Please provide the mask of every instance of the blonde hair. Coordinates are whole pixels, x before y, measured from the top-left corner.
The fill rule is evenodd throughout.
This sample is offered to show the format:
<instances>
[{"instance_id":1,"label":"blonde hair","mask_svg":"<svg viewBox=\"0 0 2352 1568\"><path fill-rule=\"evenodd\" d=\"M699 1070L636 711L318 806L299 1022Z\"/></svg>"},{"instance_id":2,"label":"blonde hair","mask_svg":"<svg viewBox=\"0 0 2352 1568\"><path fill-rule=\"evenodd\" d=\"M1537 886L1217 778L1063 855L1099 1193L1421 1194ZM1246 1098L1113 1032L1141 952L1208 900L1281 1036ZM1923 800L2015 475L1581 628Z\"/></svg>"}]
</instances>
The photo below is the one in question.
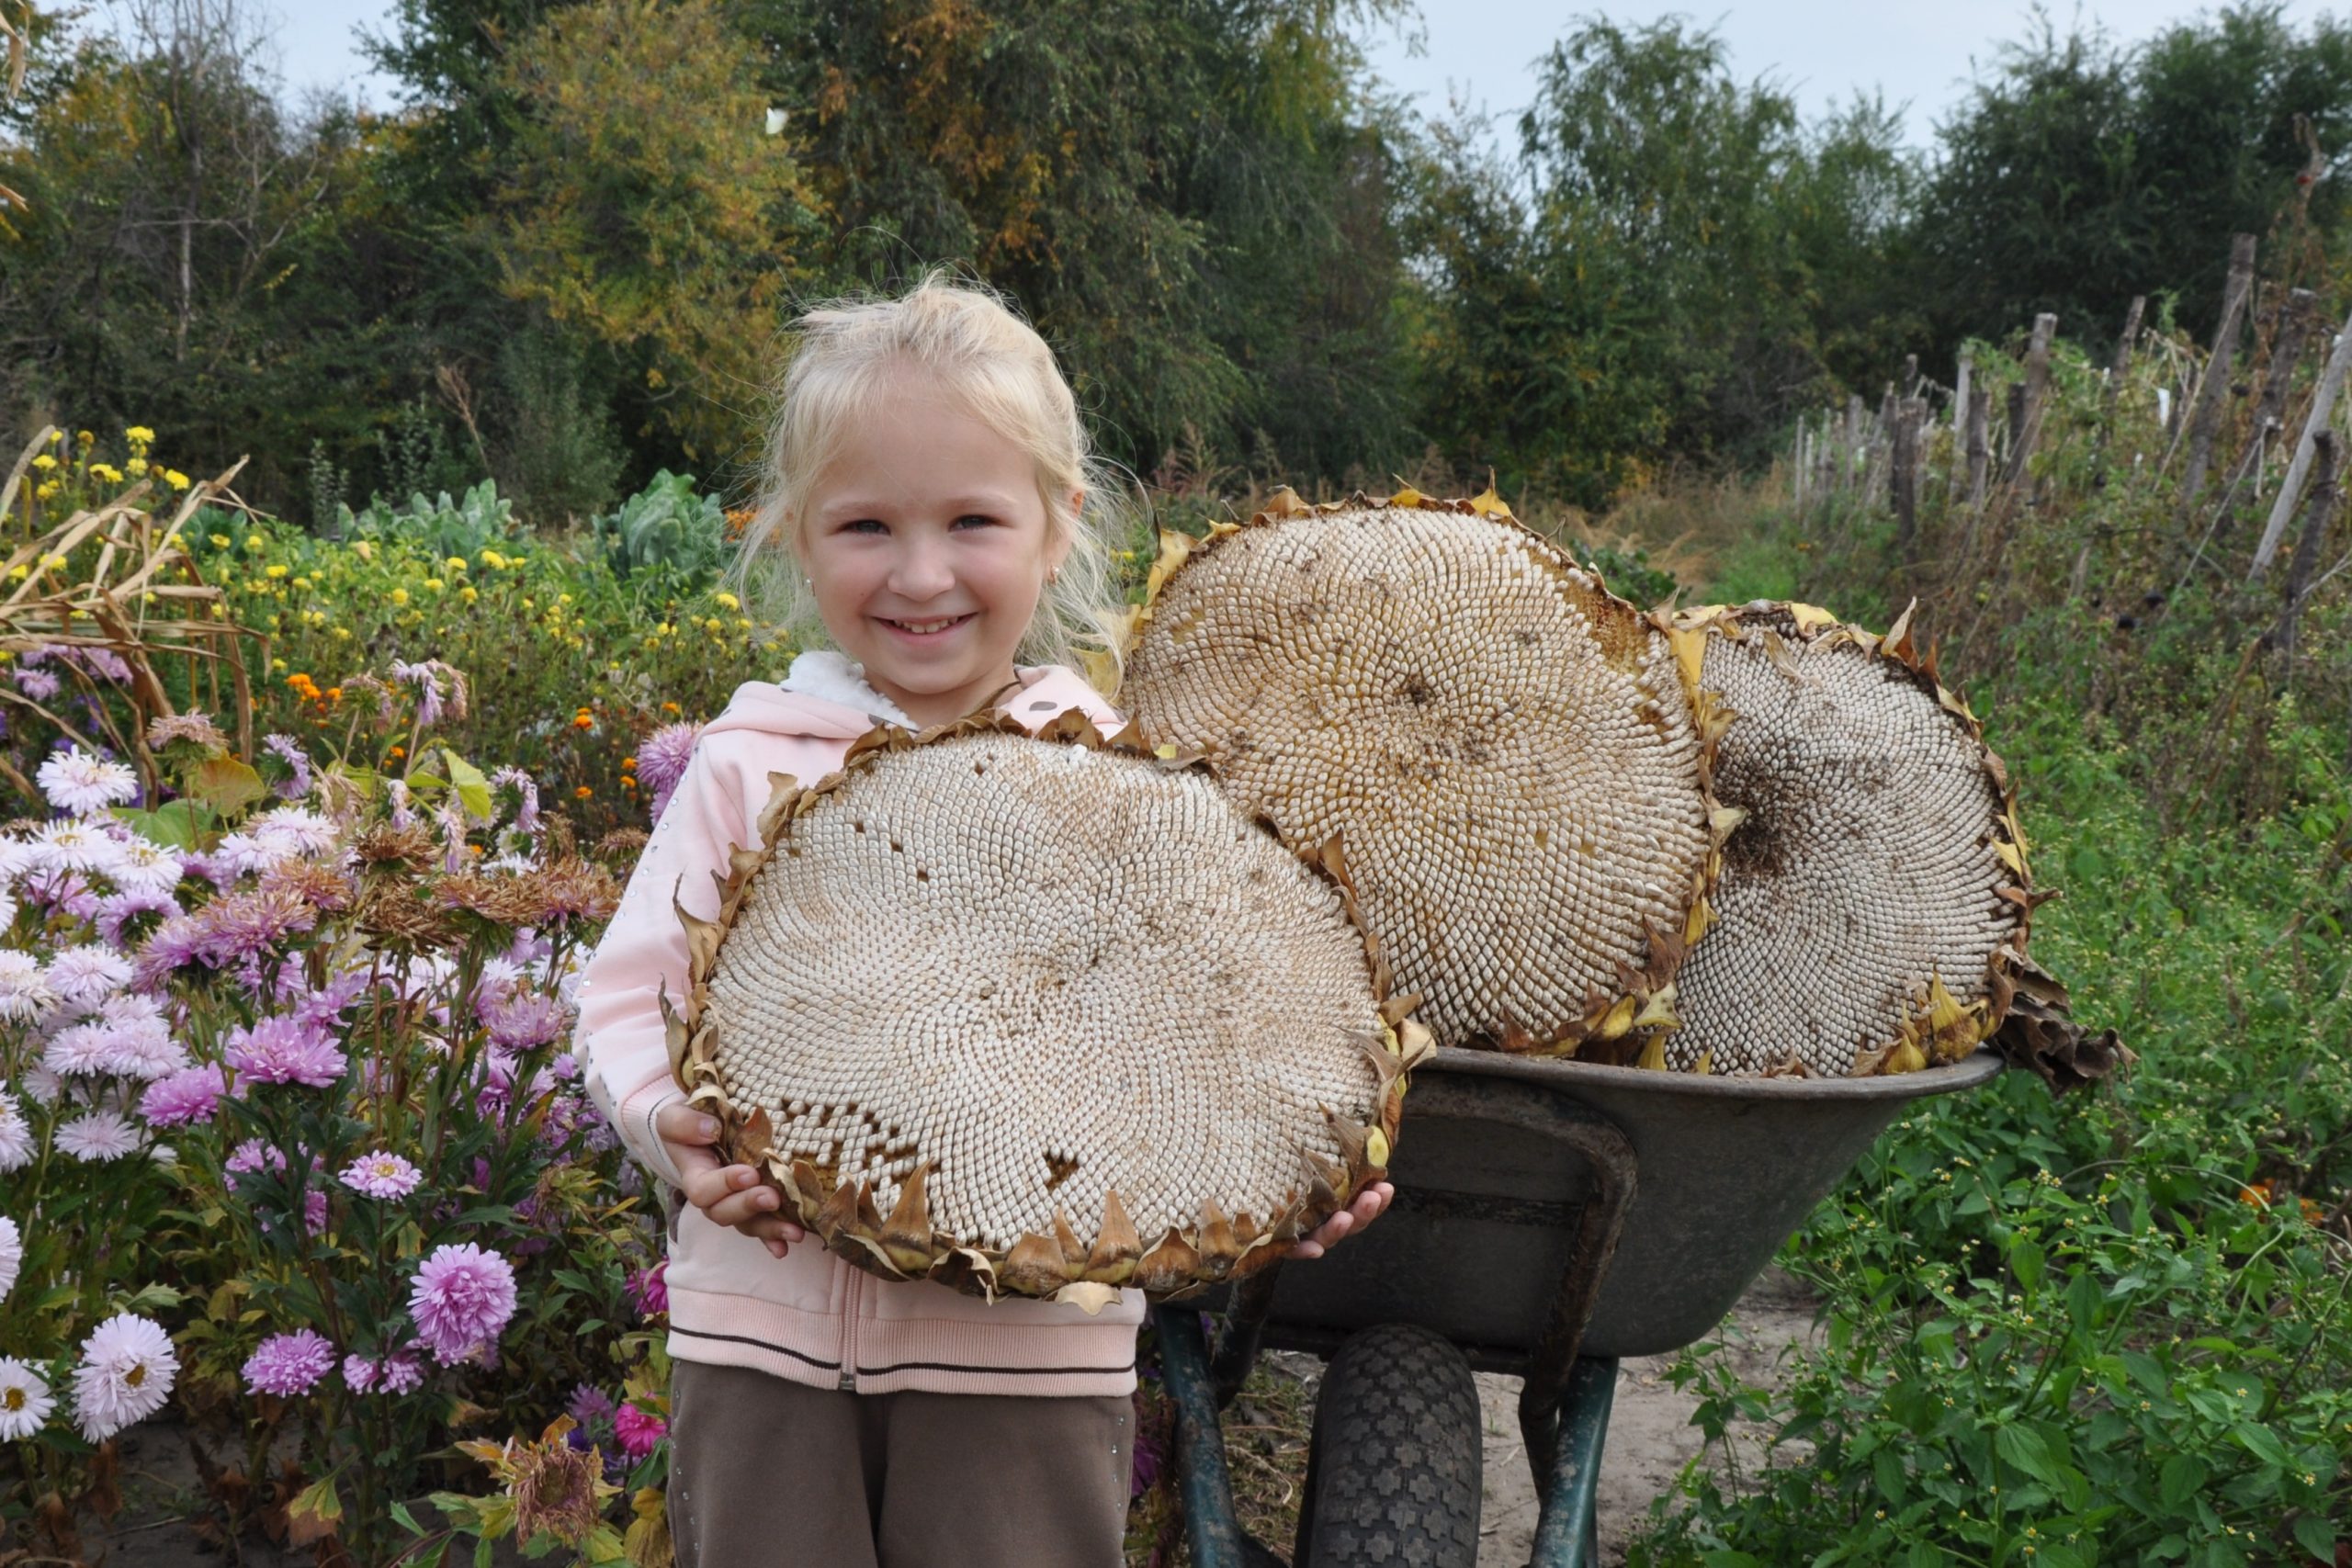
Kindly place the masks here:
<instances>
[{"instance_id":1,"label":"blonde hair","mask_svg":"<svg viewBox=\"0 0 2352 1568\"><path fill-rule=\"evenodd\" d=\"M1074 395L1043 338L989 289L933 269L903 295L841 299L809 309L791 327L792 351L776 399L753 513L727 577L753 614L787 630L802 647L828 641L813 593L797 564L797 549L811 493L852 421L870 414L893 370L909 365L934 378L978 419L1029 455L1047 518L1047 543L1069 546L1016 652L1024 662L1086 666L1080 649L1095 650L1096 673L1117 671L1124 605L1112 568L1108 537L1126 532L1129 518L1110 468L1094 457ZM1082 505L1073 513L1069 497L1081 491Z\"/></svg>"}]
</instances>

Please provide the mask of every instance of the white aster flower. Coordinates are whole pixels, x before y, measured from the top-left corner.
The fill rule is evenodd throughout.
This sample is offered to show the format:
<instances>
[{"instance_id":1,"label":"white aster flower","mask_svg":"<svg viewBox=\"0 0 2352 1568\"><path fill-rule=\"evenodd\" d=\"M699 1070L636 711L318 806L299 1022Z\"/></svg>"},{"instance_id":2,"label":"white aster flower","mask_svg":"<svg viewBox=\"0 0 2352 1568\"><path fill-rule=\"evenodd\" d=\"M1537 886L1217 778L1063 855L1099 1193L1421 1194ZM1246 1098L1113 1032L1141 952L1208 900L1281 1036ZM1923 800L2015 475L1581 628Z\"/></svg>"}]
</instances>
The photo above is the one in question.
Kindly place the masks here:
<instances>
[{"instance_id":1,"label":"white aster flower","mask_svg":"<svg viewBox=\"0 0 2352 1568\"><path fill-rule=\"evenodd\" d=\"M82 1359L73 1374L74 1402L77 1424L86 1441L101 1442L160 1410L168 1397L179 1367L165 1332L153 1321L124 1311L94 1329L82 1345Z\"/></svg>"},{"instance_id":2,"label":"white aster flower","mask_svg":"<svg viewBox=\"0 0 2352 1568\"><path fill-rule=\"evenodd\" d=\"M6 1091L0 1091L0 1174L20 1169L30 1162L35 1151L30 1127L17 1100Z\"/></svg>"},{"instance_id":3,"label":"white aster flower","mask_svg":"<svg viewBox=\"0 0 2352 1568\"><path fill-rule=\"evenodd\" d=\"M21 1022L34 1020L56 1000L38 960L30 953L13 949L0 949L0 1021Z\"/></svg>"},{"instance_id":4,"label":"white aster flower","mask_svg":"<svg viewBox=\"0 0 2352 1568\"><path fill-rule=\"evenodd\" d=\"M126 891L143 891L167 895L175 890L184 874L185 867L181 857L170 848L136 837L119 845L116 864L111 874L118 886Z\"/></svg>"},{"instance_id":5,"label":"white aster flower","mask_svg":"<svg viewBox=\"0 0 2352 1568\"><path fill-rule=\"evenodd\" d=\"M42 1056L42 1064L58 1077L95 1076L115 1070L110 1065L114 1058L118 1041L118 1031L104 1022L93 1021L75 1023L56 1032L49 1041Z\"/></svg>"},{"instance_id":6,"label":"white aster flower","mask_svg":"<svg viewBox=\"0 0 2352 1568\"><path fill-rule=\"evenodd\" d=\"M100 1163L120 1158L138 1152L141 1142L137 1129L119 1111L97 1110L59 1126L55 1134L56 1148L78 1160L89 1163Z\"/></svg>"},{"instance_id":7,"label":"white aster flower","mask_svg":"<svg viewBox=\"0 0 2352 1568\"><path fill-rule=\"evenodd\" d=\"M49 987L62 999L85 1008L96 1007L101 1000L128 985L133 973L130 959L102 943L82 944L55 953L43 973Z\"/></svg>"},{"instance_id":8,"label":"white aster flower","mask_svg":"<svg viewBox=\"0 0 2352 1568\"><path fill-rule=\"evenodd\" d=\"M23 1258L22 1239L18 1227L13 1220L0 1215L0 1298L5 1298L17 1279Z\"/></svg>"},{"instance_id":9,"label":"white aster flower","mask_svg":"<svg viewBox=\"0 0 2352 1568\"><path fill-rule=\"evenodd\" d=\"M76 745L51 755L37 771L36 781L51 806L80 817L136 798L140 788L135 772L125 763L102 760Z\"/></svg>"},{"instance_id":10,"label":"white aster flower","mask_svg":"<svg viewBox=\"0 0 2352 1568\"><path fill-rule=\"evenodd\" d=\"M0 1357L0 1441L21 1441L37 1435L54 1408L54 1400L47 1384L32 1366L13 1358Z\"/></svg>"},{"instance_id":11,"label":"white aster flower","mask_svg":"<svg viewBox=\"0 0 2352 1568\"><path fill-rule=\"evenodd\" d=\"M62 1091L63 1082L56 1073L42 1064L37 1062L24 1073L21 1083L24 1092L36 1102L45 1106L54 1104Z\"/></svg>"},{"instance_id":12,"label":"white aster flower","mask_svg":"<svg viewBox=\"0 0 2352 1568\"><path fill-rule=\"evenodd\" d=\"M90 821L60 818L36 828L31 840L37 871L110 874L119 860L124 846Z\"/></svg>"},{"instance_id":13,"label":"white aster flower","mask_svg":"<svg viewBox=\"0 0 2352 1568\"><path fill-rule=\"evenodd\" d=\"M251 820L250 829L256 838L286 853L314 856L334 846L340 834L335 821L301 806L287 805L265 812Z\"/></svg>"}]
</instances>

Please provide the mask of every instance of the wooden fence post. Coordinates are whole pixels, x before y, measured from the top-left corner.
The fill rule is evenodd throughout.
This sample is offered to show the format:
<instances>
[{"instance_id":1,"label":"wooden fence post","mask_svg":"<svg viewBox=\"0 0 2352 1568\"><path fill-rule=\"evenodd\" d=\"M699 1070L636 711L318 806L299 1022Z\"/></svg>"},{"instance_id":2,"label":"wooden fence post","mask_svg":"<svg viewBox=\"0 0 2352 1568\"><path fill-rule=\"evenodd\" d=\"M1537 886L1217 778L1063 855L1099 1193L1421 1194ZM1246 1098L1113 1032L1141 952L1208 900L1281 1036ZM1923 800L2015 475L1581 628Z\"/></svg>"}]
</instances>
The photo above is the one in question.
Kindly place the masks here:
<instances>
[{"instance_id":1,"label":"wooden fence post","mask_svg":"<svg viewBox=\"0 0 2352 1568\"><path fill-rule=\"evenodd\" d=\"M2012 446L2004 481L2013 487L2025 476L2030 460L2038 443L2046 409L2050 372L2050 353L2057 321L2055 314L2044 312L2036 316L2029 343L2022 392L2012 431Z\"/></svg>"},{"instance_id":2,"label":"wooden fence post","mask_svg":"<svg viewBox=\"0 0 2352 1568\"><path fill-rule=\"evenodd\" d=\"M1965 438L1968 493L1968 503L1972 511L1981 511L1984 504L1990 457L1988 433L1990 399L1980 391L1969 405Z\"/></svg>"},{"instance_id":3,"label":"wooden fence post","mask_svg":"<svg viewBox=\"0 0 2352 1568\"><path fill-rule=\"evenodd\" d=\"M2093 478L2094 488L2103 488L2107 479L2108 447L2112 436L2120 391L2128 372L2145 307L2145 296L2133 297L2102 395L2101 415L2095 453Z\"/></svg>"},{"instance_id":4,"label":"wooden fence post","mask_svg":"<svg viewBox=\"0 0 2352 1568\"><path fill-rule=\"evenodd\" d=\"M2239 233L2233 240L2221 320L2210 355L2198 383L2188 426L2188 464L2177 499L2177 518L2186 521L2194 512L2209 469L2246 304L2253 286L2256 242L2252 234Z\"/></svg>"},{"instance_id":5,"label":"wooden fence post","mask_svg":"<svg viewBox=\"0 0 2352 1568\"><path fill-rule=\"evenodd\" d=\"M2232 467L2213 524L2215 530L2225 530L2231 505L2236 491L2250 473L2256 476L2256 496L2259 498L2259 462L2272 437L2282 428L2285 408L2308 330L2315 316L2316 296L2311 289L2292 288L2278 307L2273 331L2271 352L2244 448Z\"/></svg>"},{"instance_id":6,"label":"wooden fence post","mask_svg":"<svg viewBox=\"0 0 2352 1568\"><path fill-rule=\"evenodd\" d=\"M1907 567L1912 558L1917 534L1920 431L1926 405L1918 397L1905 397L1898 401L1891 433L1890 484L1891 497L1897 522L1896 543L1898 559Z\"/></svg>"},{"instance_id":7,"label":"wooden fence post","mask_svg":"<svg viewBox=\"0 0 2352 1568\"><path fill-rule=\"evenodd\" d=\"M2296 507L2312 457L2315 435L2329 429L2335 403L2348 371L2352 371L2352 319L2348 319L2335 340L2313 398L2312 409L2253 558L2247 579L2249 584L2258 581L2267 571Z\"/></svg>"},{"instance_id":8,"label":"wooden fence post","mask_svg":"<svg viewBox=\"0 0 2352 1568\"><path fill-rule=\"evenodd\" d=\"M2339 456L2334 432L2323 431L2315 434L2316 473L2298 544L2290 563L2279 619L2267 640L2290 664L2294 657L2299 617L2321 547L2329 530L2338 497Z\"/></svg>"}]
</instances>

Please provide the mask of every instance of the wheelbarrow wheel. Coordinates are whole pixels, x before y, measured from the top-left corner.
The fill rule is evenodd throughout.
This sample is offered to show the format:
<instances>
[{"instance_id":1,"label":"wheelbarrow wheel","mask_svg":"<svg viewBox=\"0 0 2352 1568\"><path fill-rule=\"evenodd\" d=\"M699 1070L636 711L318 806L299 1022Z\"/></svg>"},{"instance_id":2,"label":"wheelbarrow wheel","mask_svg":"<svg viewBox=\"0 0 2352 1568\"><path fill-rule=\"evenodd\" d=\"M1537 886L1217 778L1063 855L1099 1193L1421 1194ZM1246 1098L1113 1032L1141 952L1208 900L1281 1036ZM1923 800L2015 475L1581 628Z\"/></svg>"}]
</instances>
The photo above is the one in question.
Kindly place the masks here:
<instances>
[{"instance_id":1,"label":"wheelbarrow wheel","mask_svg":"<svg viewBox=\"0 0 2352 1568\"><path fill-rule=\"evenodd\" d=\"M1329 1364L1317 1407L1294 1562L1295 1568L1356 1568L1366 1563L1410 1568L1475 1568L1477 1551L1482 1450L1478 1397L1470 1367L1456 1348L1441 1336L1419 1326L1393 1323L1351 1336Z\"/></svg>"}]
</instances>

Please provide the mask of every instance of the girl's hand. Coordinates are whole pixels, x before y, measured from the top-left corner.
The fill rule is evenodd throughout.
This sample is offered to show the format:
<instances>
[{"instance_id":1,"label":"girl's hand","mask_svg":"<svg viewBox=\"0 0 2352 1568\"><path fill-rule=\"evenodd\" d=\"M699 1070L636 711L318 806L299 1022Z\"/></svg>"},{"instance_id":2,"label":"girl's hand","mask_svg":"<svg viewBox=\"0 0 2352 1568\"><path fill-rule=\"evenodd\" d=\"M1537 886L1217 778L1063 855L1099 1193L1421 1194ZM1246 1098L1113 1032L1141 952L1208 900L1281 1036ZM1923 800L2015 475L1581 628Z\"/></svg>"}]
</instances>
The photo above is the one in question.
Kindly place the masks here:
<instances>
[{"instance_id":1,"label":"girl's hand","mask_svg":"<svg viewBox=\"0 0 2352 1568\"><path fill-rule=\"evenodd\" d=\"M662 1106L653 1122L683 1179L682 1195L715 1223L730 1226L763 1242L775 1258L783 1259L791 1246L806 1239L803 1226L776 1213L782 1197L775 1189L760 1184L759 1175L750 1165L722 1165L715 1147L719 1130L718 1120L681 1101Z\"/></svg>"},{"instance_id":2,"label":"girl's hand","mask_svg":"<svg viewBox=\"0 0 2352 1568\"><path fill-rule=\"evenodd\" d=\"M1381 1180L1364 1189L1349 1207L1334 1214L1315 1231L1294 1246L1289 1257L1310 1259L1321 1257L1329 1247L1370 1223L1381 1213L1394 1197L1395 1190L1392 1183Z\"/></svg>"}]
</instances>

